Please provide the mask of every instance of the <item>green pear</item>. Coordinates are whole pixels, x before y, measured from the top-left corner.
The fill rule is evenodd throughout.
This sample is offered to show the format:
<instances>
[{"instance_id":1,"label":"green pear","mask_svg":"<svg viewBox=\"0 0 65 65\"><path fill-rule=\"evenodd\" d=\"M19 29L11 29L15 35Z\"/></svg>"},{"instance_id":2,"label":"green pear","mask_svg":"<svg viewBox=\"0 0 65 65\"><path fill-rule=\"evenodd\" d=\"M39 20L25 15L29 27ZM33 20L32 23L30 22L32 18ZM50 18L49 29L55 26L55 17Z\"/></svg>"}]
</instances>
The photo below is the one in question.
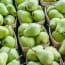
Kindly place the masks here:
<instances>
[{"instance_id":1,"label":"green pear","mask_svg":"<svg viewBox=\"0 0 65 65\"><path fill-rule=\"evenodd\" d=\"M37 62L29 61L27 65L41 65L40 62Z\"/></svg>"},{"instance_id":2,"label":"green pear","mask_svg":"<svg viewBox=\"0 0 65 65\"><path fill-rule=\"evenodd\" d=\"M4 52L8 53L10 49L11 48L6 47L2 47L0 50L0 52Z\"/></svg>"},{"instance_id":3,"label":"green pear","mask_svg":"<svg viewBox=\"0 0 65 65\"><path fill-rule=\"evenodd\" d=\"M8 36L2 41L2 45L7 47L12 48L16 47L16 42L15 38L11 37L13 36Z\"/></svg>"},{"instance_id":4,"label":"green pear","mask_svg":"<svg viewBox=\"0 0 65 65\"><path fill-rule=\"evenodd\" d=\"M4 52L3 52L1 53L0 54L0 65L6 65L8 58L8 54Z\"/></svg>"},{"instance_id":5,"label":"green pear","mask_svg":"<svg viewBox=\"0 0 65 65\"><path fill-rule=\"evenodd\" d=\"M37 61L38 60L36 55L34 51L31 49L28 50L26 55L28 60L33 61Z\"/></svg>"},{"instance_id":6,"label":"green pear","mask_svg":"<svg viewBox=\"0 0 65 65\"><path fill-rule=\"evenodd\" d=\"M54 57L55 62L56 61L60 61L61 56L59 52L58 53L57 49L51 46L47 47L44 49L47 50L53 53Z\"/></svg>"},{"instance_id":7,"label":"green pear","mask_svg":"<svg viewBox=\"0 0 65 65\"><path fill-rule=\"evenodd\" d=\"M48 15L50 19L55 18L64 18L64 17L58 10L54 9L52 10L50 10L48 14Z\"/></svg>"},{"instance_id":8,"label":"green pear","mask_svg":"<svg viewBox=\"0 0 65 65\"><path fill-rule=\"evenodd\" d=\"M15 0L15 2L17 6L21 3L25 2L27 0Z\"/></svg>"},{"instance_id":9,"label":"green pear","mask_svg":"<svg viewBox=\"0 0 65 65\"><path fill-rule=\"evenodd\" d=\"M11 0L2 0L0 1L6 5L11 4L13 4L13 1Z\"/></svg>"},{"instance_id":10,"label":"green pear","mask_svg":"<svg viewBox=\"0 0 65 65\"><path fill-rule=\"evenodd\" d=\"M0 26L0 39L2 39L9 35L9 31L8 30L5 26Z\"/></svg>"},{"instance_id":11,"label":"green pear","mask_svg":"<svg viewBox=\"0 0 65 65\"><path fill-rule=\"evenodd\" d=\"M65 39L64 35L58 32L54 31L53 33L52 31L52 37L53 37L55 41L60 42L61 42Z\"/></svg>"},{"instance_id":12,"label":"green pear","mask_svg":"<svg viewBox=\"0 0 65 65\"><path fill-rule=\"evenodd\" d=\"M9 15L5 17L4 24L9 25L11 25L15 23L15 17L11 15Z\"/></svg>"},{"instance_id":13,"label":"green pear","mask_svg":"<svg viewBox=\"0 0 65 65\"><path fill-rule=\"evenodd\" d=\"M0 25L3 25L3 17L4 16L0 15Z\"/></svg>"},{"instance_id":14,"label":"green pear","mask_svg":"<svg viewBox=\"0 0 65 65\"><path fill-rule=\"evenodd\" d=\"M52 10L56 8L55 7L54 5L50 5L52 6L47 7L47 13L50 13L48 12Z\"/></svg>"},{"instance_id":15,"label":"green pear","mask_svg":"<svg viewBox=\"0 0 65 65\"><path fill-rule=\"evenodd\" d=\"M49 65L52 64L53 60L54 60L54 56L53 56L52 52L45 50L40 50L42 49L35 51L36 54L41 64L45 65Z\"/></svg>"},{"instance_id":16,"label":"green pear","mask_svg":"<svg viewBox=\"0 0 65 65\"><path fill-rule=\"evenodd\" d=\"M47 32L41 32L39 36L37 36L36 40L36 44L48 44L49 40L49 36L48 36Z\"/></svg>"},{"instance_id":17,"label":"green pear","mask_svg":"<svg viewBox=\"0 0 65 65\"><path fill-rule=\"evenodd\" d=\"M36 55L35 51L39 50L43 50L43 46L39 45L35 47L33 47L33 48L28 50L26 55L28 60L33 61L38 61L38 59ZM33 57L32 58L32 56L33 56Z\"/></svg>"},{"instance_id":18,"label":"green pear","mask_svg":"<svg viewBox=\"0 0 65 65\"><path fill-rule=\"evenodd\" d=\"M20 62L17 60L15 59L13 60L6 65L20 65Z\"/></svg>"},{"instance_id":19,"label":"green pear","mask_svg":"<svg viewBox=\"0 0 65 65\"><path fill-rule=\"evenodd\" d=\"M58 62L54 61L53 61L51 65L60 65Z\"/></svg>"},{"instance_id":20,"label":"green pear","mask_svg":"<svg viewBox=\"0 0 65 65\"><path fill-rule=\"evenodd\" d=\"M33 23L29 24L29 25L24 31L24 36L28 36L32 37L36 36L40 34L40 25L35 23Z\"/></svg>"},{"instance_id":21,"label":"green pear","mask_svg":"<svg viewBox=\"0 0 65 65\"><path fill-rule=\"evenodd\" d=\"M24 31L28 26L28 24L26 23L24 23L20 25L18 29L18 33L21 37L22 36Z\"/></svg>"},{"instance_id":22,"label":"green pear","mask_svg":"<svg viewBox=\"0 0 65 65\"><path fill-rule=\"evenodd\" d=\"M55 5L55 7L59 12L64 13L65 13L65 0L60 0L62 1L58 1Z\"/></svg>"},{"instance_id":23,"label":"green pear","mask_svg":"<svg viewBox=\"0 0 65 65\"><path fill-rule=\"evenodd\" d=\"M26 3L28 2L24 2L18 5L18 10L26 10Z\"/></svg>"},{"instance_id":24,"label":"green pear","mask_svg":"<svg viewBox=\"0 0 65 65\"><path fill-rule=\"evenodd\" d=\"M16 9L15 8L12 4L8 4L7 7L7 8L9 12L9 14L14 15L12 16L16 16Z\"/></svg>"},{"instance_id":25,"label":"green pear","mask_svg":"<svg viewBox=\"0 0 65 65\"><path fill-rule=\"evenodd\" d=\"M26 47L33 47L35 45L35 41L34 38L22 36L20 39L21 46Z\"/></svg>"},{"instance_id":26,"label":"green pear","mask_svg":"<svg viewBox=\"0 0 65 65\"><path fill-rule=\"evenodd\" d=\"M62 43L61 48L60 46L60 50L59 50L62 55L65 55L65 39Z\"/></svg>"},{"instance_id":27,"label":"green pear","mask_svg":"<svg viewBox=\"0 0 65 65\"><path fill-rule=\"evenodd\" d=\"M4 16L8 15L8 11L6 7L3 3L0 3L0 14Z\"/></svg>"},{"instance_id":28,"label":"green pear","mask_svg":"<svg viewBox=\"0 0 65 65\"><path fill-rule=\"evenodd\" d=\"M56 2L56 0L42 0L45 2Z\"/></svg>"},{"instance_id":29,"label":"green pear","mask_svg":"<svg viewBox=\"0 0 65 65\"><path fill-rule=\"evenodd\" d=\"M12 27L13 26L8 25L5 27L7 27L9 31L9 35L12 36L16 35L14 33L14 31Z\"/></svg>"},{"instance_id":30,"label":"green pear","mask_svg":"<svg viewBox=\"0 0 65 65\"><path fill-rule=\"evenodd\" d=\"M37 22L41 22L40 21L44 20L45 17L44 14L43 10L36 10L32 12L32 15L33 19Z\"/></svg>"},{"instance_id":31,"label":"green pear","mask_svg":"<svg viewBox=\"0 0 65 65\"><path fill-rule=\"evenodd\" d=\"M26 11L20 10L19 9L17 13L20 23L31 23L32 22L32 18L30 13Z\"/></svg>"},{"instance_id":32,"label":"green pear","mask_svg":"<svg viewBox=\"0 0 65 65\"><path fill-rule=\"evenodd\" d=\"M50 28L53 30L55 30L57 26L57 25L60 21L60 19L58 18L54 18L50 20Z\"/></svg>"},{"instance_id":33,"label":"green pear","mask_svg":"<svg viewBox=\"0 0 65 65\"><path fill-rule=\"evenodd\" d=\"M17 50L14 48L13 48L9 51L8 56L8 62L10 62L15 59L18 59L19 57Z\"/></svg>"},{"instance_id":34,"label":"green pear","mask_svg":"<svg viewBox=\"0 0 65 65\"><path fill-rule=\"evenodd\" d=\"M65 31L65 18L62 18L58 24L56 28L56 32L57 31L60 33L64 33Z\"/></svg>"},{"instance_id":35,"label":"green pear","mask_svg":"<svg viewBox=\"0 0 65 65\"><path fill-rule=\"evenodd\" d=\"M33 11L37 9L38 5L38 1L36 0L28 0L27 2L26 9L29 11Z\"/></svg>"}]
</instances>

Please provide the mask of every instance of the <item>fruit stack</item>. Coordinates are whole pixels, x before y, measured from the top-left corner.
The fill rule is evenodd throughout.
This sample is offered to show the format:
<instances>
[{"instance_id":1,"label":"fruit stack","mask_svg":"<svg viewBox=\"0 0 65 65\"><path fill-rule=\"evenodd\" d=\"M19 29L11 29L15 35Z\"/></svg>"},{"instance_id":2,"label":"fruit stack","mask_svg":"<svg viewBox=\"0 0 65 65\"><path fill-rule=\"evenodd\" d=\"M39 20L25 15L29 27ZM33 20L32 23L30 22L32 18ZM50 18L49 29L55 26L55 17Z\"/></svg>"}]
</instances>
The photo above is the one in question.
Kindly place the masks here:
<instances>
[{"instance_id":1,"label":"fruit stack","mask_svg":"<svg viewBox=\"0 0 65 65\"><path fill-rule=\"evenodd\" d=\"M20 25L22 23L30 23L34 22L37 23L44 24L45 21L44 20L45 18L43 10L41 6L37 4L39 3L38 0L23 0L22 2L18 2L17 0L14 2L16 2L17 8L17 14L19 21Z\"/></svg>"},{"instance_id":2,"label":"fruit stack","mask_svg":"<svg viewBox=\"0 0 65 65\"><path fill-rule=\"evenodd\" d=\"M0 25L11 25L15 24L16 20L15 19L16 14L16 10L13 4L13 1L11 0L0 0Z\"/></svg>"},{"instance_id":3,"label":"fruit stack","mask_svg":"<svg viewBox=\"0 0 65 65\"><path fill-rule=\"evenodd\" d=\"M51 35L52 38L51 39L53 40L55 47L60 47L61 46L63 41L64 41L65 37L65 20L64 16L65 12L65 1L64 0L62 1L58 1L55 5L51 6L50 6L47 8L47 12L49 19L48 23L49 22L50 23ZM62 6L61 7L61 5L62 5Z\"/></svg>"}]
</instances>

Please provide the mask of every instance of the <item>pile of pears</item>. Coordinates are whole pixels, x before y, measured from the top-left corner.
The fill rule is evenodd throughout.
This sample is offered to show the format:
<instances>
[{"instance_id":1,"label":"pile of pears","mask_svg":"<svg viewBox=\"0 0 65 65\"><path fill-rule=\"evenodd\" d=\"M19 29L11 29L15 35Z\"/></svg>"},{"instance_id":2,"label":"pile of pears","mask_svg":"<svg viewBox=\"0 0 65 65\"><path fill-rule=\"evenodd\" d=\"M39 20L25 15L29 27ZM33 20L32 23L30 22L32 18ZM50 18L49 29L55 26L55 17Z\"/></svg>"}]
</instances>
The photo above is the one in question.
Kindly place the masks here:
<instances>
[{"instance_id":1,"label":"pile of pears","mask_svg":"<svg viewBox=\"0 0 65 65\"><path fill-rule=\"evenodd\" d=\"M16 0L15 1L17 8L17 15L20 22L21 23L32 23L33 21L36 22L42 22L42 20L44 24L44 21L43 21L45 17L44 14L42 7L38 4L39 2L39 0L18 0L20 1Z\"/></svg>"},{"instance_id":2,"label":"pile of pears","mask_svg":"<svg viewBox=\"0 0 65 65\"><path fill-rule=\"evenodd\" d=\"M39 45L44 45L42 46L47 45L48 45L49 41L49 37L45 29L45 27L39 24L35 23L24 23L20 25L18 29L19 40L22 47L32 48L33 47Z\"/></svg>"},{"instance_id":3,"label":"pile of pears","mask_svg":"<svg viewBox=\"0 0 65 65\"><path fill-rule=\"evenodd\" d=\"M11 25L15 24L15 22L16 10L13 4L13 1L11 0L0 0L0 26L3 25Z\"/></svg>"},{"instance_id":4,"label":"pile of pears","mask_svg":"<svg viewBox=\"0 0 65 65\"><path fill-rule=\"evenodd\" d=\"M16 38L15 40L14 32L11 26L9 25L5 26L0 26L0 65L20 65L19 62L18 57L19 59L19 55L16 49Z\"/></svg>"},{"instance_id":5,"label":"pile of pears","mask_svg":"<svg viewBox=\"0 0 65 65\"><path fill-rule=\"evenodd\" d=\"M27 65L60 65L58 62L60 61L61 57L60 53L57 51L57 49L51 46L49 46L45 48L43 46L39 45L37 46L32 48L28 50L26 56L28 61Z\"/></svg>"},{"instance_id":6,"label":"pile of pears","mask_svg":"<svg viewBox=\"0 0 65 65\"><path fill-rule=\"evenodd\" d=\"M65 15L64 17L65 11L65 1L63 0L62 1L58 1L55 5L49 6L47 9L47 13L50 21L49 21L52 35L53 39L57 42L59 42L59 44L63 44L62 43L65 39Z\"/></svg>"}]
</instances>

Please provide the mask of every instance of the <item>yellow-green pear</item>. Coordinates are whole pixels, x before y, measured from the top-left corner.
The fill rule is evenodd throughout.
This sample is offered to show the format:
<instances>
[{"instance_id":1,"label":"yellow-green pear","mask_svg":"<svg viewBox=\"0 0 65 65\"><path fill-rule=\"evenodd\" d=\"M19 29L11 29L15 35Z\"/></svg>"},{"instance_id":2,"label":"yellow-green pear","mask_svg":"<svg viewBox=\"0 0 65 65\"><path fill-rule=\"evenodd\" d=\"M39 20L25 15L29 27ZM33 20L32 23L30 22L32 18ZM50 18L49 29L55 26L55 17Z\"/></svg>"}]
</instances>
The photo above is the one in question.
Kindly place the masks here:
<instances>
[{"instance_id":1,"label":"yellow-green pear","mask_svg":"<svg viewBox=\"0 0 65 65\"><path fill-rule=\"evenodd\" d=\"M64 17L58 10L54 9L52 10L50 10L48 14L48 15L50 19L55 18L64 18Z\"/></svg>"},{"instance_id":2,"label":"yellow-green pear","mask_svg":"<svg viewBox=\"0 0 65 65\"><path fill-rule=\"evenodd\" d=\"M30 48L34 46L35 45L35 41L34 38L30 37L21 36L23 37L20 38L20 42L21 46L25 47L29 47Z\"/></svg>"},{"instance_id":3,"label":"yellow-green pear","mask_svg":"<svg viewBox=\"0 0 65 65\"><path fill-rule=\"evenodd\" d=\"M15 48L16 46L16 42L15 38L12 37L12 36L8 36L2 41L2 45L3 45L10 48Z\"/></svg>"},{"instance_id":4,"label":"yellow-green pear","mask_svg":"<svg viewBox=\"0 0 65 65\"><path fill-rule=\"evenodd\" d=\"M45 17L44 14L43 10L36 10L32 12L33 21L34 19L36 22L40 22L40 21L44 20Z\"/></svg>"},{"instance_id":5,"label":"yellow-green pear","mask_svg":"<svg viewBox=\"0 0 65 65\"><path fill-rule=\"evenodd\" d=\"M13 1L11 0L2 0L0 1L6 5L11 4L13 4Z\"/></svg>"},{"instance_id":6,"label":"yellow-green pear","mask_svg":"<svg viewBox=\"0 0 65 65\"><path fill-rule=\"evenodd\" d=\"M7 63L8 58L8 54L4 52L0 53L0 65L6 65Z\"/></svg>"},{"instance_id":7,"label":"yellow-green pear","mask_svg":"<svg viewBox=\"0 0 65 65\"><path fill-rule=\"evenodd\" d=\"M24 23L20 25L18 29L18 33L21 37L22 36L24 31L28 26L28 24L26 23Z\"/></svg>"},{"instance_id":8,"label":"yellow-green pear","mask_svg":"<svg viewBox=\"0 0 65 65\"><path fill-rule=\"evenodd\" d=\"M33 23L29 24L29 25L24 31L24 36L27 36L32 37L36 36L40 34L40 29L41 29L39 24Z\"/></svg>"},{"instance_id":9,"label":"yellow-green pear","mask_svg":"<svg viewBox=\"0 0 65 65\"><path fill-rule=\"evenodd\" d=\"M32 18L31 14L27 11L22 10L18 10L17 14L19 19L20 23L32 23Z\"/></svg>"},{"instance_id":10,"label":"yellow-green pear","mask_svg":"<svg viewBox=\"0 0 65 65\"><path fill-rule=\"evenodd\" d=\"M5 17L4 22L5 25L11 25L15 24L15 17L11 15L9 15Z\"/></svg>"},{"instance_id":11,"label":"yellow-green pear","mask_svg":"<svg viewBox=\"0 0 65 65\"><path fill-rule=\"evenodd\" d=\"M4 16L7 16L9 12L8 11L6 7L3 3L0 3L0 14Z\"/></svg>"},{"instance_id":12,"label":"yellow-green pear","mask_svg":"<svg viewBox=\"0 0 65 65\"><path fill-rule=\"evenodd\" d=\"M6 65L20 65L20 62L17 60L15 59L13 60Z\"/></svg>"},{"instance_id":13,"label":"yellow-green pear","mask_svg":"<svg viewBox=\"0 0 65 65\"><path fill-rule=\"evenodd\" d=\"M11 4L8 4L7 7L8 11L10 15L16 16L16 11L15 7Z\"/></svg>"},{"instance_id":14,"label":"yellow-green pear","mask_svg":"<svg viewBox=\"0 0 65 65\"><path fill-rule=\"evenodd\" d=\"M36 38L36 44L44 44L42 45L47 44L48 44L49 40L49 36L48 36L47 32L41 32Z\"/></svg>"}]
</instances>

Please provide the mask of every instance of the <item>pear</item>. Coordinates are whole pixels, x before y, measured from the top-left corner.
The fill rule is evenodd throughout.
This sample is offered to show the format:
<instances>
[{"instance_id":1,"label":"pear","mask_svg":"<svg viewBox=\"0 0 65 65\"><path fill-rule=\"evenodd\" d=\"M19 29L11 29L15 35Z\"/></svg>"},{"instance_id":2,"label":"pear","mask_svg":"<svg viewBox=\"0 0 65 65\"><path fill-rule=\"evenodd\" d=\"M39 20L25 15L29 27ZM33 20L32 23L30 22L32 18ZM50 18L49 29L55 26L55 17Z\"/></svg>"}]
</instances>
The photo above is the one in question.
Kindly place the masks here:
<instances>
[{"instance_id":1,"label":"pear","mask_svg":"<svg viewBox=\"0 0 65 65\"><path fill-rule=\"evenodd\" d=\"M3 3L0 3L0 14L4 16L8 15L8 11L6 7Z\"/></svg>"},{"instance_id":2,"label":"pear","mask_svg":"<svg viewBox=\"0 0 65 65\"><path fill-rule=\"evenodd\" d=\"M28 24L26 23L24 23L20 25L18 29L18 32L20 36L22 36L24 31L28 26Z\"/></svg>"},{"instance_id":3,"label":"pear","mask_svg":"<svg viewBox=\"0 0 65 65\"><path fill-rule=\"evenodd\" d=\"M13 60L6 65L20 65L20 62L17 60L15 59Z\"/></svg>"},{"instance_id":4,"label":"pear","mask_svg":"<svg viewBox=\"0 0 65 65\"><path fill-rule=\"evenodd\" d=\"M52 31L52 37L53 37L55 41L60 42L61 42L65 39L64 35L58 32L54 31L53 33Z\"/></svg>"},{"instance_id":5,"label":"pear","mask_svg":"<svg viewBox=\"0 0 65 65\"><path fill-rule=\"evenodd\" d=\"M7 47L12 48L16 47L16 42L15 38L12 37L12 36L8 36L2 41L2 45L6 46Z\"/></svg>"},{"instance_id":6,"label":"pear","mask_svg":"<svg viewBox=\"0 0 65 65\"><path fill-rule=\"evenodd\" d=\"M2 0L0 1L6 5L11 4L13 4L13 1L11 0Z\"/></svg>"},{"instance_id":7,"label":"pear","mask_svg":"<svg viewBox=\"0 0 65 65\"><path fill-rule=\"evenodd\" d=\"M40 62L37 62L29 61L27 65L41 65Z\"/></svg>"},{"instance_id":8,"label":"pear","mask_svg":"<svg viewBox=\"0 0 65 65\"><path fill-rule=\"evenodd\" d=\"M4 52L8 53L10 49L11 48L6 47L2 47L0 50L0 52Z\"/></svg>"},{"instance_id":9,"label":"pear","mask_svg":"<svg viewBox=\"0 0 65 65\"><path fill-rule=\"evenodd\" d=\"M19 9L17 13L20 23L31 23L32 22L32 18L30 13L26 11L20 10Z\"/></svg>"},{"instance_id":10,"label":"pear","mask_svg":"<svg viewBox=\"0 0 65 65\"><path fill-rule=\"evenodd\" d=\"M14 31L12 27L13 26L8 25L5 27L7 27L9 31L9 35L12 36L16 35L14 33Z\"/></svg>"},{"instance_id":11,"label":"pear","mask_svg":"<svg viewBox=\"0 0 65 65\"><path fill-rule=\"evenodd\" d=\"M31 49L28 50L26 55L28 60L33 61L37 61L38 60L36 55L34 51Z\"/></svg>"},{"instance_id":12,"label":"pear","mask_svg":"<svg viewBox=\"0 0 65 65\"><path fill-rule=\"evenodd\" d=\"M24 2L18 5L18 10L26 10L26 3L28 2Z\"/></svg>"},{"instance_id":13,"label":"pear","mask_svg":"<svg viewBox=\"0 0 65 65\"><path fill-rule=\"evenodd\" d=\"M60 19L58 18L54 18L50 20L50 26L52 30L55 30L57 26L57 25L60 21Z\"/></svg>"},{"instance_id":14,"label":"pear","mask_svg":"<svg viewBox=\"0 0 65 65\"><path fill-rule=\"evenodd\" d=\"M65 18L62 18L58 24L56 28L56 32L57 31L60 33L64 33L65 31Z\"/></svg>"},{"instance_id":15,"label":"pear","mask_svg":"<svg viewBox=\"0 0 65 65\"><path fill-rule=\"evenodd\" d=\"M36 10L32 12L32 15L33 19L37 22L41 22L40 21L44 20L45 17L44 14L43 10Z\"/></svg>"},{"instance_id":16,"label":"pear","mask_svg":"<svg viewBox=\"0 0 65 65\"><path fill-rule=\"evenodd\" d=\"M28 50L26 55L28 60L33 61L38 61L38 59L36 55L35 51L39 50L43 50L43 46L39 45L35 47L33 47L33 48ZM32 56L33 56L33 57L32 58Z\"/></svg>"},{"instance_id":17,"label":"pear","mask_svg":"<svg viewBox=\"0 0 65 65\"><path fill-rule=\"evenodd\" d=\"M5 26L0 26L0 39L2 39L9 35L9 31L8 30Z\"/></svg>"},{"instance_id":18,"label":"pear","mask_svg":"<svg viewBox=\"0 0 65 65\"><path fill-rule=\"evenodd\" d=\"M37 42L35 43L40 44L48 44L49 40L49 36L48 36L47 32L41 32L39 36L37 36L36 40Z\"/></svg>"},{"instance_id":19,"label":"pear","mask_svg":"<svg viewBox=\"0 0 65 65\"><path fill-rule=\"evenodd\" d=\"M47 47L44 49L47 50L53 53L54 57L55 62L56 61L60 61L61 56L59 52L58 53L57 49L51 46Z\"/></svg>"},{"instance_id":20,"label":"pear","mask_svg":"<svg viewBox=\"0 0 65 65\"><path fill-rule=\"evenodd\" d=\"M61 44L60 50L59 50L62 55L65 55L65 40L63 40L62 45Z\"/></svg>"},{"instance_id":21,"label":"pear","mask_svg":"<svg viewBox=\"0 0 65 65\"><path fill-rule=\"evenodd\" d=\"M58 62L54 61L53 61L51 65L60 65Z\"/></svg>"},{"instance_id":22,"label":"pear","mask_svg":"<svg viewBox=\"0 0 65 65\"><path fill-rule=\"evenodd\" d=\"M1 53L0 54L0 65L6 65L8 57L8 54L4 52L3 52ZM3 63L3 61L4 61L4 62Z\"/></svg>"},{"instance_id":23,"label":"pear","mask_svg":"<svg viewBox=\"0 0 65 65\"><path fill-rule=\"evenodd\" d=\"M56 2L56 0L42 0L45 2Z\"/></svg>"},{"instance_id":24,"label":"pear","mask_svg":"<svg viewBox=\"0 0 65 65\"><path fill-rule=\"evenodd\" d=\"M29 11L33 11L37 9L38 5L38 1L36 0L28 0L27 2L26 9Z\"/></svg>"},{"instance_id":25,"label":"pear","mask_svg":"<svg viewBox=\"0 0 65 65\"><path fill-rule=\"evenodd\" d=\"M45 65L49 65L52 64L53 60L54 60L54 56L53 56L52 52L45 50L40 50L42 49L35 51L36 54L41 64Z\"/></svg>"},{"instance_id":26,"label":"pear","mask_svg":"<svg viewBox=\"0 0 65 65\"><path fill-rule=\"evenodd\" d=\"M24 36L28 36L32 37L36 36L40 34L40 25L35 23L33 23L29 24L29 25L24 31Z\"/></svg>"},{"instance_id":27,"label":"pear","mask_svg":"<svg viewBox=\"0 0 65 65\"><path fill-rule=\"evenodd\" d=\"M11 25L15 23L15 17L11 15L9 15L5 17L4 24L9 25Z\"/></svg>"},{"instance_id":28,"label":"pear","mask_svg":"<svg viewBox=\"0 0 65 65\"><path fill-rule=\"evenodd\" d=\"M55 5L55 7L59 12L64 13L65 13L65 0L60 0L62 1L58 1Z\"/></svg>"},{"instance_id":29,"label":"pear","mask_svg":"<svg viewBox=\"0 0 65 65\"><path fill-rule=\"evenodd\" d=\"M64 17L58 10L54 9L52 10L50 10L48 14L48 15L50 19L55 18L64 18Z\"/></svg>"},{"instance_id":30,"label":"pear","mask_svg":"<svg viewBox=\"0 0 65 65\"><path fill-rule=\"evenodd\" d=\"M35 45L35 41L34 38L22 36L20 39L21 45L21 46L26 47L30 47L30 48L34 46Z\"/></svg>"},{"instance_id":31,"label":"pear","mask_svg":"<svg viewBox=\"0 0 65 65\"><path fill-rule=\"evenodd\" d=\"M3 25L3 17L4 16L0 15L0 25Z\"/></svg>"},{"instance_id":32,"label":"pear","mask_svg":"<svg viewBox=\"0 0 65 65\"><path fill-rule=\"evenodd\" d=\"M52 10L56 8L55 7L54 5L50 5L52 6L47 7L47 13L50 13L48 12Z\"/></svg>"},{"instance_id":33,"label":"pear","mask_svg":"<svg viewBox=\"0 0 65 65\"><path fill-rule=\"evenodd\" d=\"M24 2L25 1L27 0L15 0L16 5L18 6L19 4Z\"/></svg>"},{"instance_id":34,"label":"pear","mask_svg":"<svg viewBox=\"0 0 65 65\"><path fill-rule=\"evenodd\" d=\"M8 56L8 62L10 62L15 59L18 59L19 57L17 50L14 48L13 48L9 51Z\"/></svg>"},{"instance_id":35,"label":"pear","mask_svg":"<svg viewBox=\"0 0 65 65\"><path fill-rule=\"evenodd\" d=\"M8 4L7 7L8 10L10 15L16 16L16 11L15 7L11 4Z\"/></svg>"}]
</instances>

